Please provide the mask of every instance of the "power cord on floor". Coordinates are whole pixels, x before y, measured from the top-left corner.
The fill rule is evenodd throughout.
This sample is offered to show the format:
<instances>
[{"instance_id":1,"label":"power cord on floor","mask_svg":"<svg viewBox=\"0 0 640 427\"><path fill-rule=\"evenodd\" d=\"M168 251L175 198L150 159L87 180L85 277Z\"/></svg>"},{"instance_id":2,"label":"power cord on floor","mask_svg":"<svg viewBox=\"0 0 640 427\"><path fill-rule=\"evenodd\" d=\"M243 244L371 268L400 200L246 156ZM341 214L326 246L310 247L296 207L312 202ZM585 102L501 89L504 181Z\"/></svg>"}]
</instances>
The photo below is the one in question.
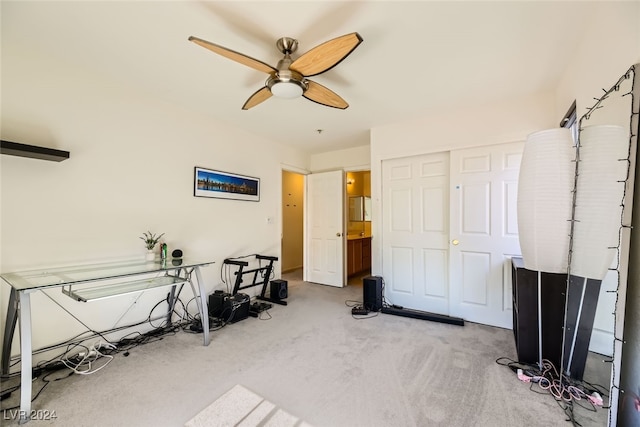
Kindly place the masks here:
<instances>
[{"instance_id":1,"label":"power cord on floor","mask_svg":"<svg viewBox=\"0 0 640 427\"><path fill-rule=\"evenodd\" d=\"M345 305L351 308L351 314L354 319L358 320L362 320L372 318L378 316L379 312L373 312L366 307L361 301L349 300L345 300Z\"/></svg>"},{"instance_id":2,"label":"power cord on floor","mask_svg":"<svg viewBox=\"0 0 640 427\"><path fill-rule=\"evenodd\" d=\"M86 349L86 352L81 352L73 358L64 357L60 361L75 374L86 375L92 374L106 367L114 358L114 356L100 352L100 348L104 348L110 350L114 350L118 349L115 345L98 341ZM101 361L99 364L96 362Z\"/></svg>"},{"instance_id":3,"label":"power cord on floor","mask_svg":"<svg viewBox=\"0 0 640 427\"><path fill-rule=\"evenodd\" d=\"M350 300L345 300L345 305L348 307L356 307L354 306L362 307L363 303L362 301Z\"/></svg>"},{"instance_id":4,"label":"power cord on floor","mask_svg":"<svg viewBox=\"0 0 640 427\"><path fill-rule=\"evenodd\" d=\"M73 375L73 372L70 372L65 376L51 380L48 379L48 376L54 373L56 371L52 371L41 378L44 383L40 389L34 395L31 400L32 404L36 400L47 386L52 382L53 382L68 378L69 376ZM2 408L3 414L3 419L6 420L13 418L14 414L11 413L20 407L20 404L7 408ZM15 391L21 388L19 383L18 385L13 387L10 391ZM39 378L37 377L33 379L34 382Z\"/></svg>"},{"instance_id":5,"label":"power cord on floor","mask_svg":"<svg viewBox=\"0 0 640 427\"><path fill-rule=\"evenodd\" d=\"M272 319L272 317L268 309L266 310L264 310L258 313L258 317L256 317L260 320L268 320ZM266 316L268 317L265 317Z\"/></svg>"},{"instance_id":6,"label":"power cord on floor","mask_svg":"<svg viewBox=\"0 0 640 427\"><path fill-rule=\"evenodd\" d=\"M543 359L541 368L536 364L522 363L506 357L501 357L495 360L497 364L509 367L521 382L530 383L530 390L539 394L547 394L551 395L567 417L567 421L571 422L573 426L580 426L574 416L574 404L589 411L596 412L598 406L603 406L603 397L609 398L607 391L603 386L571 378L563 374L559 374L557 369L549 360Z\"/></svg>"},{"instance_id":7,"label":"power cord on floor","mask_svg":"<svg viewBox=\"0 0 640 427\"><path fill-rule=\"evenodd\" d=\"M190 299L186 304L177 296L170 316L177 315L178 321L169 322L168 313L160 325L154 325L153 313L163 302L169 304L169 295L153 306L145 320L137 323L121 326L103 331L96 331L87 327L87 330L65 341L36 350L32 354L37 354L65 347L64 351L50 359L41 361L33 369L33 380L41 379L45 383L34 396L32 402L36 400L49 383L67 378L75 374L88 375L103 369L114 360L114 356L120 352L125 357L130 356L130 351L138 346L162 340L166 335L174 335L180 330L193 333L202 333L202 328L199 314L190 315L188 308L195 298ZM144 333L136 331L123 336L117 341L111 341L106 338L107 335L124 330L143 325L148 323L153 329ZM233 307L233 311L226 321L219 318L209 317L210 331L218 330L231 322L237 305ZM0 400L5 400L14 392L20 389L20 383L0 390ZM9 374L2 375L3 384L6 380L20 377L21 373L17 371ZM62 370L68 373L64 376L49 381L49 375ZM97 337L102 339L86 346L87 340ZM20 358L16 357L9 367L13 367L20 363ZM267 320L272 317L265 309L266 318L261 315L260 320ZM6 411L15 410L19 405L9 408L3 408L6 417ZM201 326L198 332L194 331L194 324ZM181 313L177 311L176 307L181 307Z\"/></svg>"},{"instance_id":8,"label":"power cord on floor","mask_svg":"<svg viewBox=\"0 0 640 427\"><path fill-rule=\"evenodd\" d=\"M66 376L54 379L57 381L68 377L74 374L88 375L103 369L113 360L115 354L122 353L126 358L131 350L137 346L161 340L167 335L175 334L186 322L190 323L193 316L189 315L183 302L177 297L173 312L182 318L176 322L168 323L165 319L160 327L152 323L152 313L162 302L168 302L168 299L163 299L154 306L144 321L99 332L89 328L85 331L65 341L36 350L32 354L38 354L66 346L64 351L50 359L38 362L33 369L33 381L41 377L45 383L32 399L32 403L39 396L49 383L48 374L62 370L69 372ZM154 328L144 334L136 331L121 337L119 341L115 342L109 340L105 337L112 333L143 325L148 323ZM20 384L0 390L0 400L5 400L14 392L20 389ZM21 371L2 375L3 384L8 379L20 377ZM100 340L88 345L83 344L90 339L98 336ZM182 316L174 310L178 304L183 308ZM20 363L18 357L9 367L13 367ZM2 408L5 412L19 407L19 405L11 408Z\"/></svg>"},{"instance_id":9,"label":"power cord on floor","mask_svg":"<svg viewBox=\"0 0 640 427\"><path fill-rule=\"evenodd\" d=\"M364 311L362 314L358 314L358 312L354 313L352 310L352 317L357 320L364 320L376 317L379 315L379 312L372 312L368 311L365 313Z\"/></svg>"}]
</instances>

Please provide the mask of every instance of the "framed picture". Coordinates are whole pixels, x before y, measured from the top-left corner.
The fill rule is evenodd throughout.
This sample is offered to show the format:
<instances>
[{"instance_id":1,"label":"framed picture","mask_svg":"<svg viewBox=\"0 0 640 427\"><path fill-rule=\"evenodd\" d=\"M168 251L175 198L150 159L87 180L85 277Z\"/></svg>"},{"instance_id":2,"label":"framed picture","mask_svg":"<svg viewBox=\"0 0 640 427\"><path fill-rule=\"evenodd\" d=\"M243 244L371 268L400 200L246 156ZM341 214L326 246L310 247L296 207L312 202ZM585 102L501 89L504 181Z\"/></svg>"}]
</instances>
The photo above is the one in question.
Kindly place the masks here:
<instances>
[{"instance_id":1,"label":"framed picture","mask_svg":"<svg viewBox=\"0 0 640 427\"><path fill-rule=\"evenodd\" d=\"M200 167L195 167L194 172L194 197L201 197L231 199L249 201L259 201L260 193L260 179L252 177L236 174L208 169Z\"/></svg>"}]
</instances>

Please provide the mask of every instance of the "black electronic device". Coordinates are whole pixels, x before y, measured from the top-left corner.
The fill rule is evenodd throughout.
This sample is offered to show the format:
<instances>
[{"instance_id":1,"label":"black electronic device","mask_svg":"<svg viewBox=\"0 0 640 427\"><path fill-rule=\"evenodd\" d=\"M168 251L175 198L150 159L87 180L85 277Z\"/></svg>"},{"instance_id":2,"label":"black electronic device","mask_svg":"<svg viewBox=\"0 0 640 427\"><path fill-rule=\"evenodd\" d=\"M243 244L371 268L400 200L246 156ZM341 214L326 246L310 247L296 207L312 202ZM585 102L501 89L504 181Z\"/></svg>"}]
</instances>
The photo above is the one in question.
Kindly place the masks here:
<instances>
[{"instance_id":1,"label":"black electronic device","mask_svg":"<svg viewBox=\"0 0 640 427\"><path fill-rule=\"evenodd\" d=\"M209 295L208 300L208 311L210 317L218 318L222 318L222 312L225 300L231 295L221 290L217 290Z\"/></svg>"},{"instance_id":2,"label":"black electronic device","mask_svg":"<svg viewBox=\"0 0 640 427\"><path fill-rule=\"evenodd\" d=\"M352 315L365 315L369 314L369 310L363 307L353 307L352 310Z\"/></svg>"},{"instance_id":3,"label":"black electronic device","mask_svg":"<svg viewBox=\"0 0 640 427\"><path fill-rule=\"evenodd\" d=\"M253 317L258 317L261 312L271 309L273 305L269 303L260 301L256 301L250 305L250 308L249 315Z\"/></svg>"},{"instance_id":4,"label":"black electronic device","mask_svg":"<svg viewBox=\"0 0 640 427\"><path fill-rule=\"evenodd\" d=\"M250 297L246 294L239 293L230 297L231 306L231 314L227 322L234 323L245 319L249 316L250 306Z\"/></svg>"},{"instance_id":5,"label":"black electronic device","mask_svg":"<svg viewBox=\"0 0 640 427\"><path fill-rule=\"evenodd\" d=\"M182 250L178 249L176 249L172 251L172 257L175 258L180 258L184 255L183 254Z\"/></svg>"},{"instance_id":6,"label":"black electronic device","mask_svg":"<svg viewBox=\"0 0 640 427\"><path fill-rule=\"evenodd\" d=\"M374 312L381 312L385 314L389 314L399 316L419 319L464 326L464 320L460 318L452 317L403 307L395 304L383 306L383 292L384 282L382 277L378 276L368 276L363 279L363 305L362 309ZM364 313L358 312L359 315Z\"/></svg>"},{"instance_id":7,"label":"black electronic device","mask_svg":"<svg viewBox=\"0 0 640 427\"><path fill-rule=\"evenodd\" d=\"M220 290L218 290L209 295L208 308L210 316L216 318L220 319L226 322L233 323L246 319L249 315L250 307L250 298L248 295L240 293L233 295Z\"/></svg>"},{"instance_id":8,"label":"black electronic device","mask_svg":"<svg viewBox=\"0 0 640 427\"><path fill-rule=\"evenodd\" d=\"M286 280L282 280L278 279L279 280L272 280L270 283L270 299L275 301L276 300L280 300L288 298L288 283Z\"/></svg>"},{"instance_id":9,"label":"black electronic device","mask_svg":"<svg viewBox=\"0 0 640 427\"><path fill-rule=\"evenodd\" d=\"M364 308L374 312L377 312L381 310L383 303L383 279L379 276L368 276L363 279L363 304Z\"/></svg>"},{"instance_id":10,"label":"black electronic device","mask_svg":"<svg viewBox=\"0 0 640 427\"><path fill-rule=\"evenodd\" d=\"M391 306L382 307L381 313L405 317L438 322L460 326L464 326L464 319L450 316L416 310L408 308L404 308L400 306L395 305Z\"/></svg>"}]
</instances>

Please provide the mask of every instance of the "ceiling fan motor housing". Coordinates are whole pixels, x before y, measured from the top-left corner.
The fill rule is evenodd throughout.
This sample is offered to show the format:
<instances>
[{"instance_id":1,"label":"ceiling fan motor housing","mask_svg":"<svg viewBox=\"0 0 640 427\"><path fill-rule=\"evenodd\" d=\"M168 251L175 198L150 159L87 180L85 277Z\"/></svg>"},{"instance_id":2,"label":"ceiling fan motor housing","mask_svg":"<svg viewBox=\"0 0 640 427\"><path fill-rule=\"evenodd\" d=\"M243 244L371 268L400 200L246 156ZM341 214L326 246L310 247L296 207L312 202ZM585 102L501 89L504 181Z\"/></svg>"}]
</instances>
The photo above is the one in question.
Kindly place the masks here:
<instances>
[{"instance_id":1,"label":"ceiling fan motor housing","mask_svg":"<svg viewBox=\"0 0 640 427\"><path fill-rule=\"evenodd\" d=\"M297 50L298 44L298 40L288 37L282 37L276 41L276 46L280 52L286 55L293 53Z\"/></svg>"},{"instance_id":2,"label":"ceiling fan motor housing","mask_svg":"<svg viewBox=\"0 0 640 427\"><path fill-rule=\"evenodd\" d=\"M308 89L308 84L302 74L289 68L292 61L288 53L285 53L285 58L281 59L277 65L277 72L271 74L267 80L266 85L274 96L284 98L294 98L302 95ZM278 40L279 43L287 38Z\"/></svg>"}]
</instances>

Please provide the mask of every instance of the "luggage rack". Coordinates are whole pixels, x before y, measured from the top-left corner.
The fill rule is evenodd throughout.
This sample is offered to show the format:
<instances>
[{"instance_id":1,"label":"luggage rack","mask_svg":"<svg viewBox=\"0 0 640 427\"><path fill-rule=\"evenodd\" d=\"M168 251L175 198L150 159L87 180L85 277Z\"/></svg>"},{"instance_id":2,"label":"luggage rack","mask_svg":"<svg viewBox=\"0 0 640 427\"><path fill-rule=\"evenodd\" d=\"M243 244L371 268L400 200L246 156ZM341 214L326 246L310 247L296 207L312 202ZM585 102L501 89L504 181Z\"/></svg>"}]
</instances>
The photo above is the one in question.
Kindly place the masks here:
<instances>
[{"instance_id":1,"label":"luggage rack","mask_svg":"<svg viewBox=\"0 0 640 427\"><path fill-rule=\"evenodd\" d=\"M224 260L224 264L237 266L238 270L234 272L236 277L233 288L232 295L236 294L241 290L262 285L260 295L255 297L259 300L282 305L287 305L287 301L272 299L265 296L267 285L273 271L273 263L279 259L277 257L260 255L256 254L255 258L260 261L269 261L265 266L260 266L256 268L248 270L243 269L249 266L249 262L238 259L230 258ZM254 303L251 308L252 311L263 311L272 307L272 304L262 303ZM243 285L243 276L249 274L253 274L251 283Z\"/></svg>"}]
</instances>

